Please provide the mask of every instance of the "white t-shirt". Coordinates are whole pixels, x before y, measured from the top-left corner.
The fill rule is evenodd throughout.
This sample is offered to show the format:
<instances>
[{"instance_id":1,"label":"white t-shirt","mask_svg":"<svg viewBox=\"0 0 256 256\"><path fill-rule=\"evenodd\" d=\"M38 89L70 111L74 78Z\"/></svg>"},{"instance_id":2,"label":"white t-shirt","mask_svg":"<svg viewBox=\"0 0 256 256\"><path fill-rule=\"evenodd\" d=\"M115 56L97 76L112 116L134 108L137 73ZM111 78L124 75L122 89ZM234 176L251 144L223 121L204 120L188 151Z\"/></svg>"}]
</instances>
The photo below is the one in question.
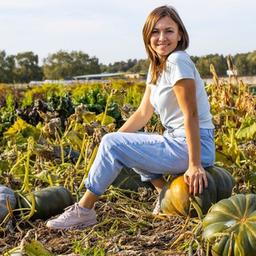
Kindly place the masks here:
<instances>
[{"instance_id":1,"label":"white t-shirt","mask_svg":"<svg viewBox=\"0 0 256 256\"><path fill-rule=\"evenodd\" d=\"M160 118L163 126L167 129L177 129L184 128L184 117L182 112L178 104L173 88L177 81L187 78L195 80L196 88L196 95L197 105L199 120L199 128L214 128L212 121L212 116L210 112L210 107L207 95L204 87L204 83L201 78L194 64L187 53L184 51L177 51L169 54L166 64L166 68L159 77L156 85L150 84L151 77L149 71L147 79L147 86L149 86L151 90L150 101L154 108L156 113L160 115Z\"/></svg>"}]
</instances>

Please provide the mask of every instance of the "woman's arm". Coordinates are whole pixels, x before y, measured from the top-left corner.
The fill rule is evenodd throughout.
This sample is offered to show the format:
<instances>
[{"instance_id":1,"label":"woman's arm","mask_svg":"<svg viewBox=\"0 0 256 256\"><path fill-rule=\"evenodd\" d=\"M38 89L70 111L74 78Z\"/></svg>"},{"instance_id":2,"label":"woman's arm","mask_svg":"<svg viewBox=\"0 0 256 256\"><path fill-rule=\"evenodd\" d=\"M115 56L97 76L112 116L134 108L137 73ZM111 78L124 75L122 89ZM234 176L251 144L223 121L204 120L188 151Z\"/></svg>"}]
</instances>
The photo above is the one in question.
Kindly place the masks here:
<instances>
[{"instance_id":1,"label":"woman's arm","mask_svg":"<svg viewBox=\"0 0 256 256\"><path fill-rule=\"evenodd\" d=\"M138 108L129 118L118 131L125 132L135 132L139 130L144 126L145 126L152 116L154 111L154 109L150 102L150 90L149 86L147 86L143 97L139 107Z\"/></svg>"},{"instance_id":2,"label":"woman's arm","mask_svg":"<svg viewBox=\"0 0 256 256\"><path fill-rule=\"evenodd\" d=\"M186 137L187 141L189 158L189 166L187 171L185 172L184 177L185 182L189 185L189 192L195 194L202 193L203 187L207 187L207 180L205 171L201 164L201 156L200 137L199 122L197 109L195 81L192 79L182 79L177 82L173 88L175 94L179 105L183 113L184 117L184 124Z\"/></svg>"}]
</instances>

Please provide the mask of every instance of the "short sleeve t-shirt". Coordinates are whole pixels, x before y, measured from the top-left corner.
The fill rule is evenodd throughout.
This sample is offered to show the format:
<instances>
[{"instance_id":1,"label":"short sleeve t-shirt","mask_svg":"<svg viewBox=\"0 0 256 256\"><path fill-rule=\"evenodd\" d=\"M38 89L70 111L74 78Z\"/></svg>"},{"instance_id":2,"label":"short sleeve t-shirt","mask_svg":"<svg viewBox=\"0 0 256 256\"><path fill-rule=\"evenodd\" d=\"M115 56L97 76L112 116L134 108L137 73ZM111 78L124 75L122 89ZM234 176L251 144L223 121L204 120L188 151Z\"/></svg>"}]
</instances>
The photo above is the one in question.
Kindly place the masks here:
<instances>
[{"instance_id":1,"label":"short sleeve t-shirt","mask_svg":"<svg viewBox=\"0 0 256 256\"><path fill-rule=\"evenodd\" d=\"M160 117L162 123L165 128L170 130L184 128L184 117L182 112L178 104L173 88L178 81L182 79L194 79L196 86L196 95L197 105L199 120L199 128L214 128L212 121L212 116L210 112L210 107L207 95L204 87L204 83L201 78L194 64L187 53L184 51L177 51L169 54L166 64L166 69L162 72L157 81L156 85L150 84L151 78L150 71L147 78L147 86L149 86L151 90L150 101L156 112Z\"/></svg>"}]
</instances>

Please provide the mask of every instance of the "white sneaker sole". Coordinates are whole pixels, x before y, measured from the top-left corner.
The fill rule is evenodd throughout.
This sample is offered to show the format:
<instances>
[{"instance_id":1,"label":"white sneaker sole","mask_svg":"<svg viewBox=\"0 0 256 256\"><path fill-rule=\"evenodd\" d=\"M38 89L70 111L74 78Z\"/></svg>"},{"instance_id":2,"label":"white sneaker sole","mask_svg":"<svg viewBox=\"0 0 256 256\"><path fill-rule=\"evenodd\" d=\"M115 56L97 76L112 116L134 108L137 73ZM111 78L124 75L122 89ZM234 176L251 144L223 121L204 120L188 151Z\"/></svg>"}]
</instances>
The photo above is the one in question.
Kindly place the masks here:
<instances>
[{"instance_id":1,"label":"white sneaker sole","mask_svg":"<svg viewBox=\"0 0 256 256\"><path fill-rule=\"evenodd\" d=\"M88 224L86 223L75 225L68 227L59 227L53 226L47 223L46 222L46 227L52 230L79 230L84 229L86 228L94 225L97 224L97 221L93 222Z\"/></svg>"}]
</instances>

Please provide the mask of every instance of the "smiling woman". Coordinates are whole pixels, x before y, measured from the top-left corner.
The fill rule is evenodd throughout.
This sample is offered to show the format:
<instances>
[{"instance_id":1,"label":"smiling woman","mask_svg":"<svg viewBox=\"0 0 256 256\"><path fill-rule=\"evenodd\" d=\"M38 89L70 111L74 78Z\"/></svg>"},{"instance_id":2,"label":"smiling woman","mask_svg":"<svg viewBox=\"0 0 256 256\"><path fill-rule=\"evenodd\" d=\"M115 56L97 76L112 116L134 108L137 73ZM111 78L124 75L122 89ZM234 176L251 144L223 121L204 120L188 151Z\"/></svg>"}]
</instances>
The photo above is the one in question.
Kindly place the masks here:
<instances>
[{"instance_id":1,"label":"smiling woman","mask_svg":"<svg viewBox=\"0 0 256 256\"><path fill-rule=\"evenodd\" d=\"M158 21L155 26L152 32L152 35L150 40L150 44L153 50L157 53L160 58L166 56L171 52L176 49L178 43L181 39L180 31L179 30L178 26L170 17L166 16Z\"/></svg>"},{"instance_id":2,"label":"smiling woman","mask_svg":"<svg viewBox=\"0 0 256 256\"><path fill-rule=\"evenodd\" d=\"M160 193L165 184L164 175L169 174L175 175L184 173L184 180L189 187L189 192L195 195L202 192L207 186L207 178L204 168L213 165L215 153L212 118L208 101L203 82L194 64L185 50L188 46L189 41L187 32L178 14L172 7L162 6L153 10L149 15L144 25L143 32L144 43L150 60L150 65L145 92L141 102L138 108L117 132L104 135L102 139L95 159L88 174L85 184L87 190L81 199L57 218L47 222L48 227L54 229L75 229L93 225L97 223L96 214L93 208L95 202L106 190L119 174L124 166L134 169L141 177L142 181L150 181ZM157 134L137 132L144 127L151 118L155 110L160 116L161 121L165 129L164 135ZM152 214L158 214L157 209Z\"/></svg>"},{"instance_id":3,"label":"smiling woman","mask_svg":"<svg viewBox=\"0 0 256 256\"><path fill-rule=\"evenodd\" d=\"M152 82L155 84L159 75L157 66L160 64L160 69L162 69L165 63L165 59L169 54L175 50L181 50L183 51L188 48L189 44L189 37L187 31L183 22L178 14L172 6L168 9L162 9L161 7L155 9L148 17L143 29L143 37L146 50L151 61L151 74Z\"/></svg>"}]
</instances>

